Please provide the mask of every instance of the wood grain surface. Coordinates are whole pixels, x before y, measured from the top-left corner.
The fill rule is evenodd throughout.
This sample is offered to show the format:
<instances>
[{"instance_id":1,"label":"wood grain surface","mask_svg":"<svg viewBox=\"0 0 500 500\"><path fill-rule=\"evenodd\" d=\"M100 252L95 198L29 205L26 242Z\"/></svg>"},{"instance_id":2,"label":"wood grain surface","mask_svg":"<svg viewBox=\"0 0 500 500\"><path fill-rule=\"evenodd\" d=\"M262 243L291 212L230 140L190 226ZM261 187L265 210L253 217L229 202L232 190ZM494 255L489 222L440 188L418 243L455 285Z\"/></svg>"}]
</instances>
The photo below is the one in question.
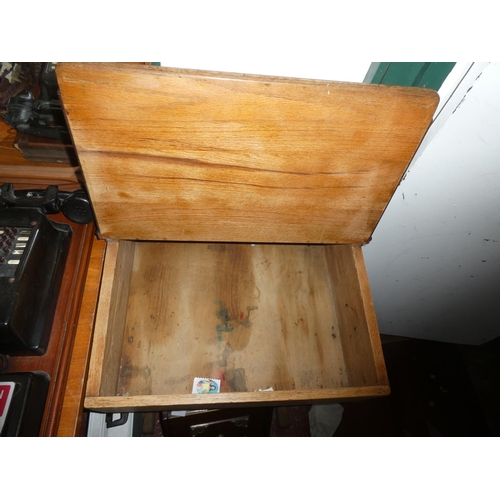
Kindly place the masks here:
<instances>
[{"instance_id":1,"label":"wood grain surface","mask_svg":"<svg viewBox=\"0 0 500 500\"><path fill-rule=\"evenodd\" d=\"M370 294L366 295L362 294L360 280L366 277L361 273L365 269L362 259L361 251L359 247L343 245L327 245L325 249L331 281L336 284L333 291L335 306L338 312L340 333L344 336L343 353L347 369L350 374L349 382L353 386L363 386L369 383L379 382L375 357L370 336L379 337L378 330ZM361 258L360 266L356 258ZM383 359L381 350L379 356Z\"/></svg>"},{"instance_id":2,"label":"wood grain surface","mask_svg":"<svg viewBox=\"0 0 500 500\"><path fill-rule=\"evenodd\" d=\"M19 150L15 148L14 142L16 137L16 130L10 127L0 118L0 175L1 183L12 183L16 185L16 189L32 189L45 188L49 185L58 185L61 190L73 191L80 188L82 178L80 174L81 170L79 166L72 166L65 164L50 162L34 162L25 159Z\"/></svg>"},{"instance_id":3,"label":"wood grain surface","mask_svg":"<svg viewBox=\"0 0 500 500\"><path fill-rule=\"evenodd\" d=\"M393 193L429 125L438 101L437 93L427 89L370 85L179 70L156 67L110 66L103 64L59 64L57 73L63 104L101 232L105 238L152 240L263 242L366 243Z\"/></svg>"},{"instance_id":4,"label":"wood grain surface","mask_svg":"<svg viewBox=\"0 0 500 500\"><path fill-rule=\"evenodd\" d=\"M92 341L92 337L104 257L106 241L94 239L88 269L78 320L67 380L61 412L59 424L57 431L57 436L62 437L79 436L81 430L84 395Z\"/></svg>"},{"instance_id":5,"label":"wood grain surface","mask_svg":"<svg viewBox=\"0 0 500 500\"><path fill-rule=\"evenodd\" d=\"M56 162L33 162L24 158L21 152L15 146L15 142L17 133L16 129L11 127L0 117L0 165L7 165L20 167L25 166L31 167L36 166L44 166L48 168L55 169L64 170L68 169L68 165Z\"/></svg>"},{"instance_id":6,"label":"wood grain surface","mask_svg":"<svg viewBox=\"0 0 500 500\"><path fill-rule=\"evenodd\" d=\"M103 358L106 348L106 340L110 314L111 314L111 296L113 292L113 286L119 242L109 242L106 246L105 257L102 275L95 323L94 328L93 339L86 391L86 395L98 395L104 367Z\"/></svg>"},{"instance_id":7,"label":"wood grain surface","mask_svg":"<svg viewBox=\"0 0 500 500\"><path fill-rule=\"evenodd\" d=\"M361 248L352 246L189 243L121 241L108 243L85 404L95 405L98 398L158 396L167 407L180 401L192 404L189 398L195 376L221 379L221 392L234 394L237 402L241 393L251 394L250 399L258 403L263 393L258 391L272 387L275 392L285 391L289 396L275 396L290 401L307 393L311 399L326 399L333 389L368 387L389 388L377 369L383 366L383 360L373 359L383 354L374 350L369 336L378 336L371 299L367 301L359 285L358 256Z\"/></svg>"},{"instance_id":8,"label":"wood grain surface","mask_svg":"<svg viewBox=\"0 0 500 500\"><path fill-rule=\"evenodd\" d=\"M66 165L66 168L56 167L49 167L41 165L28 166L26 165L17 166L7 165L0 165L0 178L2 183L10 183L15 184L16 188L20 190L31 189L45 189L50 185L57 185L61 191L74 191L81 188L79 167L71 167Z\"/></svg>"},{"instance_id":9,"label":"wood grain surface","mask_svg":"<svg viewBox=\"0 0 500 500\"><path fill-rule=\"evenodd\" d=\"M85 407L91 411L102 412L127 412L161 411L167 409L205 409L241 406L270 406L324 403L333 401L337 402L357 400L389 395L390 391L389 385L381 386L373 386L327 389L283 391L252 393L187 394L130 396L103 397L85 397Z\"/></svg>"}]
</instances>

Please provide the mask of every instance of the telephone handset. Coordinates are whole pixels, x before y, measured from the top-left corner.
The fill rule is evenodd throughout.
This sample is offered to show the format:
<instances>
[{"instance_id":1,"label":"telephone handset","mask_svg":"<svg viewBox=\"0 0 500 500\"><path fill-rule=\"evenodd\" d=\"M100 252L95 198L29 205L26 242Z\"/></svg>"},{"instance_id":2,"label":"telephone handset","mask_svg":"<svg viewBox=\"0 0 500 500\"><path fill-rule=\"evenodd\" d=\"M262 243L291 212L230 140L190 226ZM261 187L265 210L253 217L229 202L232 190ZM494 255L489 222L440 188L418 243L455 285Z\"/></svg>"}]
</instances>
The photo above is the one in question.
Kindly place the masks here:
<instances>
[{"instance_id":1,"label":"telephone handset","mask_svg":"<svg viewBox=\"0 0 500 500\"><path fill-rule=\"evenodd\" d=\"M44 190L14 190L13 185L9 183L4 183L0 189L0 208L13 208L17 207L28 208L37 208L46 214L53 214L62 212L70 221L81 224L85 224L90 223L93 219L93 215L89 200L84 190L80 189L74 192L59 191L58 186L54 185L49 186Z\"/></svg>"}]
</instances>

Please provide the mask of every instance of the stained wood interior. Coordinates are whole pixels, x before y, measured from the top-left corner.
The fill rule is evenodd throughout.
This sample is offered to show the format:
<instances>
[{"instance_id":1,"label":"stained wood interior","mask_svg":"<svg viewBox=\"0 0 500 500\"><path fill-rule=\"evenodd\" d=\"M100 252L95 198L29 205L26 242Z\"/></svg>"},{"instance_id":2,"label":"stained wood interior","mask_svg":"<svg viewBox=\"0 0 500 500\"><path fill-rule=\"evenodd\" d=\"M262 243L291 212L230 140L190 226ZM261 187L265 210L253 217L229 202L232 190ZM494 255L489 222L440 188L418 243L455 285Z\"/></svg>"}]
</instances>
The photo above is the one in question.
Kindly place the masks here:
<instances>
[{"instance_id":1,"label":"stained wood interior","mask_svg":"<svg viewBox=\"0 0 500 500\"><path fill-rule=\"evenodd\" d=\"M358 84L148 67L121 66L101 64L61 64L56 67L63 105L101 233L104 238L140 240L296 243L366 243L392 195L430 123L438 102L438 93L429 89Z\"/></svg>"},{"instance_id":2,"label":"stained wood interior","mask_svg":"<svg viewBox=\"0 0 500 500\"><path fill-rule=\"evenodd\" d=\"M327 389L349 387L374 386L382 382L374 357L365 300L359 286L348 284L359 280L355 259L360 247L312 245L275 245L139 242L119 242L118 247L110 305L104 351L101 361L100 390L94 396L122 396L190 394L194 377L212 377L222 380L221 392L251 392L271 387L276 391Z\"/></svg>"}]
</instances>

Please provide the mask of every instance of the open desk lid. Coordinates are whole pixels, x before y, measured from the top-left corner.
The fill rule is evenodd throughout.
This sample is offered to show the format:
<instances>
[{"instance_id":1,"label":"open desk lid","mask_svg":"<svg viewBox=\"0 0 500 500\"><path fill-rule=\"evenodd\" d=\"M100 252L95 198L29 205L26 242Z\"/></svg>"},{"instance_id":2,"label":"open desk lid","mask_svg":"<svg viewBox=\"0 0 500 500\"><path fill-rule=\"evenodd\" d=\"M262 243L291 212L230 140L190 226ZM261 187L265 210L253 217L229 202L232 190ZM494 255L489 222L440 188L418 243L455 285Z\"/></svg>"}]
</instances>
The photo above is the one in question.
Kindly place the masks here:
<instances>
[{"instance_id":1,"label":"open desk lid","mask_svg":"<svg viewBox=\"0 0 500 500\"><path fill-rule=\"evenodd\" d=\"M427 89L254 76L171 69L149 66L90 64L59 64L57 74L64 108L102 237L114 239L315 243L367 243L426 131L438 103L438 93Z\"/></svg>"}]
</instances>

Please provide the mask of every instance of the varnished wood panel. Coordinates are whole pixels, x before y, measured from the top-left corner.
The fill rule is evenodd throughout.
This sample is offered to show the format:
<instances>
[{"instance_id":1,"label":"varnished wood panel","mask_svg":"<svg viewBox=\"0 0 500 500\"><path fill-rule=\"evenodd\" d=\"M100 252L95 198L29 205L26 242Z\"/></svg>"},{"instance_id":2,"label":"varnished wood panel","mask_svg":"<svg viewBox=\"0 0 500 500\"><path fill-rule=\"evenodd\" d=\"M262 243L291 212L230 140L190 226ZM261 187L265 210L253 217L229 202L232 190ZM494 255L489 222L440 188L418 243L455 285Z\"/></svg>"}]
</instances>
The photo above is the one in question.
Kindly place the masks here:
<instances>
[{"instance_id":1,"label":"varnished wood panel","mask_svg":"<svg viewBox=\"0 0 500 500\"><path fill-rule=\"evenodd\" d=\"M20 190L29 189L45 189L50 185L57 185L61 191L74 191L82 187L79 167L74 167L66 166L65 168L57 167L48 167L44 165L36 165L32 166L24 165L19 166L5 165L0 165L0 175L1 183L10 183L15 184L16 188Z\"/></svg>"},{"instance_id":2,"label":"varnished wood panel","mask_svg":"<svg viewBox=\"0 0 500 500\"><path fill-rule=\"evenodd\" d=\"M15 140L15 147L22 153L24 158L30 161L39 162L55 162L59 164L67 164L75 167L78 166L78 162L75 149L69 138L64 141L42 137L35 136L26 134L18 133Z\"/></svg>"},{"instance_id":3,"label":"varnished wood panel","mask_svg":"<svg viewBox=\"0 0 500 500\"><path fill-rule=\"evenodd\" d=\"M94 239L79 315L65 391L59 424L56 436L79 436L82 417L85 388L94 324L105 250L105 241Z\"/></svg>"},{"instance_id":4,"label":"varnished wood panel","mask_svg":"<svg viewBox=\"0 0 500 500\"><path fill-rule=\"evenodd\" d=\"M373 230L430 123L439 98L433 90L190 71L151 67L62 64L56 68L63 104L103 237L118 239L202 241L360 243L368 241Z\"/></svg>"},{"instance_id":5,"label":"varnished wood panel","mask_svg":"<svg viewBox=\"0 0 500 500\"><path fill-rule=\"evenodd\" d=\"M27 166L31 167L38 165L63 170L68 169L68 165L55 162L33 162L24 158L21 152L14 145L16 138L17 130L11 127L0 117L0 165L17 166Z\"/></svg>"},{"instance_id":6,"label":"varnished wood panel","mask_svg":"<svg viewBox=\"0 0 500 500\"><path fill-rule=\"evenodd\" d=\"M80 172L80 167L67 165L53 162L34 162L25 159L19 150L15 148L14 143L16 136L16 130L10 127L0 118L0 183L12 183L16 185L16 189L32 189L45 188L49 185L58 185L61 190L73 191L80 188L82 179Z\"/></svg>"}]
</instances>

